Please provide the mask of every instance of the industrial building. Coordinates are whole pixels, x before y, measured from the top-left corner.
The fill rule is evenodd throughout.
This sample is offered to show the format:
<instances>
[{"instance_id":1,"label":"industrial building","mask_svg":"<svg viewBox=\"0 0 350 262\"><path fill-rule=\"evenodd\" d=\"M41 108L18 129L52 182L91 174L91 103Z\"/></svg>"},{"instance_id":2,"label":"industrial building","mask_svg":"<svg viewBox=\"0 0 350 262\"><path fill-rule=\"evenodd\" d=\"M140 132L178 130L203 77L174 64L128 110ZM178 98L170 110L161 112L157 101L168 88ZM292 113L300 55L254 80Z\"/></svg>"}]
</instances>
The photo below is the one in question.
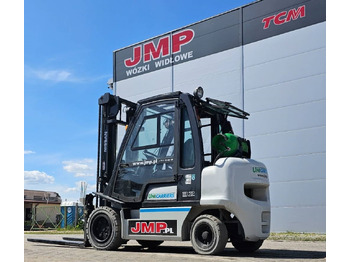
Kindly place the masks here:
<instances>
[{"instance_id":1,"label":"industrial building","mask_svg":"<svg viewBox=\"0 0 350 262\"><path fill-rule=\"evenodd\" d=\"M266 163L270 180L271 216L271 231L326 232L326 0L261 0L155 37L118 50L113 53L114 63L113 88L114 94L132 101L137 101L143 98L168 92L179 91L192 93L196 87L202 86L205 92L204 97L211 97L230 102L234 105L250 113L250 120L232 119L231 122L236 134L250 140L252 148L252 158Z\"/></svg>"},{"instance_id":2,"label":"industrial building","mask_svg":"<svg viewBox=\"0 0 350 262\"><path fill-rule=\"evenodd\" d=\"M29 229L34 226L35 220L36 222L41 221L36 225L44 225L46 223L50 224L54 223L57 219L57 215L60 215L60 205L62 201L60 195L56 192L36 190L30 190L24 189L24 219L25 229Z\"/></svg>"}]
</instances>

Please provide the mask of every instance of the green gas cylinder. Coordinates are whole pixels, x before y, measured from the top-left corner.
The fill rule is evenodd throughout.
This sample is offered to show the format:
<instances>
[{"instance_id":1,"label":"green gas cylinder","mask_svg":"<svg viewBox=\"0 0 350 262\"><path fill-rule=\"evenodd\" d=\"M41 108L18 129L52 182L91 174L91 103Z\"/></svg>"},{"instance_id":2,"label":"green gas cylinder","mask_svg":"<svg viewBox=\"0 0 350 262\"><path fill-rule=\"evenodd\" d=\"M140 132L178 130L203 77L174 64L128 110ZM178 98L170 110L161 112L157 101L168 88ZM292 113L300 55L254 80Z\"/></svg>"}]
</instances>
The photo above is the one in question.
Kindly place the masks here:
<instances>
[{"instance_id":1,"label":"green gas cylinder","mask_svg":"<svg viewBox=\"0 0 350 262\"><path fill-rule=\"evenodd\" d=\"M231 133L226 133L224 134L219 134L215 136L212 140L212 146L221 156L226 157L235 157L233 156L241 157L244 153L248 154L249 148L247 141Z\"/></svg>"}]
</instances>

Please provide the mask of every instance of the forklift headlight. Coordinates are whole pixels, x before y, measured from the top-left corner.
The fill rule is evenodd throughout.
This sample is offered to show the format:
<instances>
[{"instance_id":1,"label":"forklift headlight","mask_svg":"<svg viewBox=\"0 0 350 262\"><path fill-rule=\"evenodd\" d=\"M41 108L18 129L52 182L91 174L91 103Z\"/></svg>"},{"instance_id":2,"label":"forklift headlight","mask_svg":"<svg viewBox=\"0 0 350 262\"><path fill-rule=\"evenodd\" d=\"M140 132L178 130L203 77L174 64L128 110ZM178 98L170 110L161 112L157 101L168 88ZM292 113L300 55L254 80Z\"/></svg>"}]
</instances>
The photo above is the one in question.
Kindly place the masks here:
<instances>
[{"instance_id":1,"label":"forklift headlight","mask_svg":"<svg viewBox=\"0 0 350 262\"><path fill-rule=\"evenodd\" d=\"M202 87L198 87L194 90L193 94L196 98L201 99L203 97L204 93L204 91Z\"/></svg>"}]
</instances>

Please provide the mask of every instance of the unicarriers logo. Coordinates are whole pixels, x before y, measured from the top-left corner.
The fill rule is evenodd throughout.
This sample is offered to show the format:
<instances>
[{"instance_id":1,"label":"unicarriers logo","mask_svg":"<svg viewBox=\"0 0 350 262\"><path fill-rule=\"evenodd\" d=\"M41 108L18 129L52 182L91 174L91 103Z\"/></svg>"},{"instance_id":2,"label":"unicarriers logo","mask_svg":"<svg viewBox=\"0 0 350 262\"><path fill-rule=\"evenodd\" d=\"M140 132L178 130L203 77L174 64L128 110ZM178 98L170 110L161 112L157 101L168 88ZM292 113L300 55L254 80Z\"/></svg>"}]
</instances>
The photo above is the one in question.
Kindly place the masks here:
<instances>
[{"instance_id":1,"label":"unicarriers logo","mask_svg":"<svg viewBox=\"0 0 350 262\"><path fill-rule=\"evenodd\" d=\"M294 8L287 11L283 11L275 15L270 16L262 19L262 23L264 24L263 29L268 29L272 23L276 25L281 25L291 21L292 20L296 20L300 18L302 18L306 16L306 9L305 5L304 5L297 8L298 9Z\"/></svg>"},{"instance_id":2,"label":"unicarriers logo","mask_svg":"<svg viewBox=\"0 0 350 262\"><path fill-rule=\"evenodd\" d=\"M144 43L144 44L133 47L131 57L124 59L124 66L129 69L126 70L126 75L129 76L135 75L140 73L144 73L148 71L152 68L153 69L161 68L188 59L193 58L193 50L185 53L182 52L182 47L190 43L193 39L195 34L192 29L186 29L184 30L161 37L158 41L154 40ZM151 64L152 60L154 63Z\"/></svg>"}]
</instances>

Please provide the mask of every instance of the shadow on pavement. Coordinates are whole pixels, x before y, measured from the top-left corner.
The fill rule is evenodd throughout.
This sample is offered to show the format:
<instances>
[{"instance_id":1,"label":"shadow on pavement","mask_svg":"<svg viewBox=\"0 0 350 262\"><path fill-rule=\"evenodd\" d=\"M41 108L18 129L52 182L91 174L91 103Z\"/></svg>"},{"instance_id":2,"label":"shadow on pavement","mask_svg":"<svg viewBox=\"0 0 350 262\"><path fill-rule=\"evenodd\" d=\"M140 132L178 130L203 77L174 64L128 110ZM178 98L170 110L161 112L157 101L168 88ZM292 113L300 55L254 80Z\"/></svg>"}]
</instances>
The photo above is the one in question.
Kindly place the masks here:
<instances>
[{"instance_id":1,"label":"shadow on pavement","mask_svg":"<svg viewBox=\"0 0 350 262\"><path fill-rule=\"evenodd\" d=\"M260 249L253 253L239 253L236 249L232 247L233 248L227 248L220 254L216 257L244 257L259 258L292 259L318 259L326 257L326 252L320 251L297 250L277 249ZM98 251L101 252L125 252L150 253L189 254L197 255L193 248L189 246L171 246L161 245L154 249L144 248L138 245L126 245L121 247L116 251ZM83 248L81 247L73 246L51 245L52 246L63 248ZM89 250L94 251L94 249L90 247L85 249ZM44 246L46 245L40 244L36 244L40 246Z\"/></svg>"},{"instance_id":2,"label":"shadow on pavement","mask_svg":"<svg viewBox=\"0 0 350 262\"><path fill-rule=\"evenodd\" d=\"M273 258L296 259L305 259L310 258L317 259L326 257L326 252L318 251L296 250L272 249L260 249L253 253L242 253L238 252L235 248L225 248L224 252L217 256L222 257L242 257L265 258ZM149 253L147 252L156 253L166 253L189 254L196 254L192 247L184 246L160 246L154 249L149 249L138 246L132 246L126 245L126 246L119 248L118 251L131 252L142 252Z\"/></svg>"}]
</instances>

